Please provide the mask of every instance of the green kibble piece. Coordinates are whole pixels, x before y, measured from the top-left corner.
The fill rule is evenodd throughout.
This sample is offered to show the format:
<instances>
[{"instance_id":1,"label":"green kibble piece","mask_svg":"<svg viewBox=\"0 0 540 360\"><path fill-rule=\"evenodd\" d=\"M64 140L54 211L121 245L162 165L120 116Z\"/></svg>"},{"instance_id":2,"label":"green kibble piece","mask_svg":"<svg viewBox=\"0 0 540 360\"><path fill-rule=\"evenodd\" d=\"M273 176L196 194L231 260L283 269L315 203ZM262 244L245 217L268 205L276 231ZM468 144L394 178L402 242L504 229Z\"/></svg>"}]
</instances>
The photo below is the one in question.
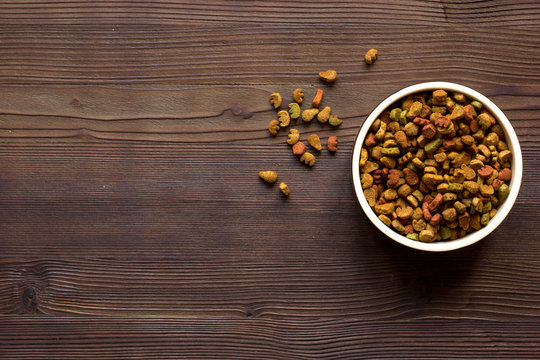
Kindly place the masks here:
<instances>
[{"instance_id":1,"label":"green kibble piece","mask_svg":"<svg viewBox=\"0 0 540 360\"><path fill-rule=\"evenodd\" d=\"M448 227L444 226L442 226L440 230L440 235L442 240L446 240L450 239L451 235L451 231Z\"/></svg>"},{"instance_id":2,"label":"green kibble piece","mask_svg":"<svg viewBox=\"0 0 540 360\"><path fill-rule=\"evenodd\" d=\"M400 117L401 111L403 111L399 108L395 108L393 109L392 109L389 116L391 120L398 122Z\"/></svg>"},{"instance_id":3,"label":"green kibble piece","mask_svg":"<svg viewBox=\"0 0 540 360\"><path fill-rule=\"evenodd\" d=\"M405 229L404 227L399 220L393 220L391 223L392 227L397 231L401 233L405 231Z\"/></svg>"},{"instance_id":4,"label":"green kibble piece","mask_svg":"<svg viewBox=\"0 0 540 360\"><path fill-rule=\"evenodd\" d=\"M490 219L490 214L488 213L484 213L483 215L482 213L481 219L480 221L481 225L485 226L489 223Z\"/></svg>"},{"instance_id":5,"label":"green kibble piece","mask_svg":"<svg viewBox=\"0 0 540 360\"><path fill-rule=\"evenodd\" d=\"M396 157L400 155L400 151L398 147L390 147L388 148L382 148L381 152L383 156L384 155L392 157Z\"/></svg>"},{"instance_id":6,"label":"green kibble piece","mask_svg":"<svg viewBox=\"0 0 540 360\"><path fill-rule=\"evenodd\" d=\"M456 209L459 214L461 214L465 213L467 208L466 205L459 201L456 201L454 204L454 208Z\"/></svg>"},{"instance_id":7,"label":"green kibble piece","mask_svg":"<svg viewBox=\"0 0 540 360\"><path fill-rule=\"evenodd\" d=\"M291 119L297 119L300 117L301 111L300 106L296 103L291 103L287 106L289 107L288 113L289 112Z\"/></svg>"},{"instance_id":8,"label":"green kibble piece","mask_svg":"<svg viewBox=\"0 0 540 360\"><path fill-rule=\"evenodd\" d=\"M463 184L457 183L449 183L448 190L448 191L453 192L459 192L463 190Z\"/></svg>"},{"instance_id":9,"label":"green kibble piece","mask_svg":"<svg viewBox=\"0 0 540 360\"><path fill-rule=\"evenodd\" d=\"M419 202L422 202L424 197L424 196L420 190L416 190L412 192L412 195L417 199L418 199Z\"/></svg>"},{"instance_id":10,"label":"green kibble piece","mask_svg":"<svg viewBox=\"0 0 540 360\"><path fill-rule=\"evenodd\" d=\"M406 167L415 172L417 171L417 169L415 165L411 162L408 162L406 166Z\"/></svg>"},{"instance_id":11,"label":"green kibble piece","mask_svg":"<svg viewBox=\"0 0 540 360\"><path fill-rule=\"evenodd\" d=\"M385 225L390 226L391 224L391 219L387 216L383 214L379 215L378 217Z\"/></svg>"},{"instance_id":12,"label":"green kibble piece","mask_svg":"<svg viewBox=\"0 0 540 360\"><path fill-rule=\"evenodd\" d=\"M468 208L470 208L472 205L472 199L468 198L465 198L460 201Z\"/></svg>"},{"instance_id":13,"label":"green kibble piece","mask_svg":"<svg viewBox=\"0 0 540 360\"><path fill-rule=\"evenodd\" d=\"M500 203L502 204L508 196L509 194L509 186L506 184L502 184L499 189L498 192L498 198Z\"/></svg>"},{"instance_id":14,"label":"green kibble piece","mask_svg":"<svg viewBox=\"0 0 540 360\"><path fill-rule=\"evenodd\" d=\"M439 138L431 141L425 145L424 150L428 153L430 154L435 152L442 144L442 139Z\"/></svg>"},{"instance_id":15,"label":"green kibble piece","mask_svg":"<svg viewBox=\"0 0 540 360\"><path fill-rule=\"evenodd\" d=\"M474 108L477 112L481 111L483 104L475 100L470 103Z\"/></svg>"},{"instance_id":16,"label":"green kibble piece","mask_svg":"<svg viewBox=\"0 0 540 360\"><path fill-rule=\"evenodd\" d=\"M491 202L487 202L483 205L482 209L482 213L486 213L490 211L491 211L492 207L492 206Z\"/></svg>"},{"instance_id":17,"label":"green kibble piece","mask_svg":"<svg viewBox=\"0 0 540 360\"><path fill-rule=\"evenodd\" d=\"M399 115L399 123L403 124L401 125L406 125L408 121L407 116L406 118L407 112L407 110L403 110Z\"/></svg>"},{"instance_id":18,"label":"green kibble piece","mask_svg":"<svg viewBox=\"0 0 540 360\"><path fill-rule=\"evenodd\" d=\"M417 241L419 240L419 236L418 233L414 232L416 233L411 233L406 235L406 238Z\"/></svg>"}]
</instances>

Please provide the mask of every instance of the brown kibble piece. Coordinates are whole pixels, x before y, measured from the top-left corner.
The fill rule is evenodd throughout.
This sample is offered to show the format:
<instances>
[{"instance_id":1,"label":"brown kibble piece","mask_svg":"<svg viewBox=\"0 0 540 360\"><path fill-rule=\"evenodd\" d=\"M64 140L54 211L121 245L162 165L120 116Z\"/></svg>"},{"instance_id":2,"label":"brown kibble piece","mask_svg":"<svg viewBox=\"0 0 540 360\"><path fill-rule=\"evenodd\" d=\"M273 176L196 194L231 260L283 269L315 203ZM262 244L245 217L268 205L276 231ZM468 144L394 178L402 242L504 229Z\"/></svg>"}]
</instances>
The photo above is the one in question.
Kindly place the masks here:
<instances>
[{"instance_id":1,"label":"brown kibble piece","mask_svg":"<svg viewBox=\"0 0 540 360\"><path fill-rule=\"evenodd\" d=\"M310 145L318 151L320 151L322 148L321 142L319 136L316 134L311 134L308 138L307 140Z\"/></svg>"},{"instance_id":2,"label":"brown kibble piece","mask_svg":"<svg viewBox=\"0 0 540 360\"><path fill-rule=\"evenodd\" d=\"M306 146L302 141L298 141L298 142L294 144L292 148L293 154L297 155L301 155L305 153L307 147Z\"/></svg>"},{"instance_id":3,"label":"brown kibble piece","mask_svg":"<svg viewBox=\"0 0 540 360\"><path fill-rule=\"evenodd\" d=\"M486 165L484 166L478 170L477 171L478 175L482 178L484 179L488 179L492 174L494 169L489 165Z\"/></svg>"},{"instance_id":4,"label":"brown kibble piece","mask_svg":"<svg viewBox=\"0 0 540 360\"><path fill-rule=\"evenodd\" d=\"M431 212L435 211L440 205L442 203L443 199L443 195L439 193L437 193L436 197L429 203L428 207Z\"/></svg>"},{"instance_id":5,"label":"brown kibble piece","mask_svg":"<svg viewBox=\"0 0 540 360\"><path fill-rule=\"evenodd\" d=\"M405 180L408 185L413 186L417 185L419 181L419 177L418 177L417 173L412 170L408 168L404 168L403 171L404 176Z\"/></svg>"},{"instance_id":6,"label":"brown kibble piece","mask_svg":"<svg viewBox=\"0 0 540 360\"><path fill-rule=\"evenodd\" d=\"M411 106L406 116L410 119L413 119L419 116L423 108L423 104L421 102L417 101L415 101Z\"/></svg>"},{"instance_id":7,"label":"brown kibble piece","mask_svg":"<svg viewBox=\"0 0 540 360\"><path fill-rule=\"evenodd\" d=\"M378 55L378 50L373 48L369 50L368 50L365 55L365 61L367 64L371 64L377 59Z\"/></svg>"},{"instance_id":8,"label":"brown kibble piece","mask_svg":"<svg viewBox=\"0 0 540 360\"><path fill-rule=\"evenodd\" d=\"M394 203L388 203L384 204L381 204L375 205L374 209L376 213L381 214L387 215L391 215L394 211Z\"/></svg>"},{"instance_id":9,"label":"brown kibble piece","mask_svg":"<svg viewBox=\"0 0 540 360\"><path fill-rule=\"evenodd\" d=\"M276 136L280 128L279 121L277 120L273 120L269 122L268 128L269 132L272 136Z\"/></svg>"},{"instance_id":10,"label":"brown kibble piece","mask_svg":"<svg viewBox=\"0 0 540 360\"><path fill-rule=\"evenodd\" d=\"M451 122L451 121L448 117L442 116L435 121L435 125L438 127L443 128L447 128L450 126Z\"/></svg>"},{"instance_id":11,"label":"brown kibble piece","mask_svg":"<svg viewBox=\"0 0 540 360\"><path fill-rule=\"evenodd\" d=\"M338 148L337 149L338 141L338 137L336 136L330 136L327 141L327 149L331 152L337 152Z\"/></svg>"},{"instance_id":12,"label":"brown kibble piece","mask_svg":"<svg viewBox=\"0 0 540 360\"><path fill-rule=\"evenodd\" d=\"M507 168L505 168L500 170L498 175L498 179L502 181L507 181L511 180L512 174L512 173L511 169Z\"/></svg>"},{"instance_id":13,"label":"brown kibble piece","mask_svg":"<svg viewBox=\"0 0 540 360\"><path fill-rule=\"evenodd\" d=\"M429 124L430 124L430 120L424 118L416 117L413 121L414 124L420 127L423 127Z\"/></svg>"},{"instance_id":14,"label":"brown kibble piece","mask_svg":"<svg viewBox=\"0 0 540 360\"><path fill-rule=\"evenodd\" d=\"M471 104L467 104L467 105L463 107L464 112L465 120L470 123L473 119L474 120L475 109L474 108Z\"/></svg>"},{"instance_id":15,"label":"brown kibble piece","mask_svg":"<svg viewBox=\"0 0 540 360\"><path fill-rule=\"evenodd\" d=\"M308 152L304 152L300 158L300 162L302 162L311 167L314 166L315 162L315 156L312 154Z\"/></svg>"},{"instance_id":16,"label":"brown kibble piece","mask_svg":"<svg viewBox=\"0 0 540 360\"><path fill-rule=\"evenodd\" d=\"M422 128L422 134L425 138L430 139L432 139L437 133L437 131L434 125L432 124L428 124Z\"/></svg>"},{"instance_id":17,"label":"brown kibble piece","mask_svg":"<svg viewBox=\"0 0 540 360\"><path fill-rule=\"evenodd\" d=\"M376 145L378 141L375 137L375 134L371 132L367 135L365 142L365 145L368 147L372 147Z\"/></svg>"},{"instance_id":18,"label":"brown kibble piece","mask_svg":"<svg viewBox=\"0 0 540 360\"><path fill-rule=\"evenodd\" d=\"M312 103L312 107L314 108L318 108L319 107L323 97L323 90L321 89L317 89L317 92Z\"/></svg>"},{"instance_id":19,"label":"brown kibble piece","mask_svg":"<svg viewBox=\"0 0 540 360\"><path fill-rule=\"evenodd\" d=\"M337 78L337 72L334 70L328 70L319 73L319 79L328 83L333 83Z\"/></svg>"},{"instance_id":20,"label":"brown kibble piece","mask_svg":"<svg viewBox=\"0 0 540 360\"><path fill-rule=\"evenodd\" d=\"M469 229L470 221L470 217L469 213L465 212L464 214L460 215L458 219L459 223L459 225L463 230L467 230Z\"/></svg>"},{"instance_id":21,"label":"brown kibble piece","mask_svg":"<svg viewBox=\"0 0 540 360\"><path fill-rule=\"evenodd\" d=\"M269 183L275 183L277 180L278 176L276 172L272 171L263 171L259 172L259 177L265 181Z\"/></svg>"},{"instance_id":22,"label":"brown kibble piece","mask_svg":"<svg viewBox=\"0 0 540 360\"><path fill-rule=\"evenodd\" d=\"M395 139L397 144L403 149L409 148L407 136L404 131L400 130L401 131L397 131L394 135L394 139Z\"/></svg>"},{"instance_id":23,"label":"brown kibble piece","mask_svg":"<svg viewBox=\"0 0 540 360\"><path fill-rule=\"evenodd\" d=\"M302 104L304 97L304 93L302 89L300 88L293 90L293 97L294 101L298 103L298 104Z\"/></svg>"},{"instance_id":24,"label":"brown kibble piece","mask_svg":"<svg viewBox=\"0 0 540 360\"><path fill-rule=\"evenodd\" d=\"M396 188L399 182L399 171L396 169L390 169L388 173L387 182L387 186L390 188Z\"/></svg>"}]
</instances>

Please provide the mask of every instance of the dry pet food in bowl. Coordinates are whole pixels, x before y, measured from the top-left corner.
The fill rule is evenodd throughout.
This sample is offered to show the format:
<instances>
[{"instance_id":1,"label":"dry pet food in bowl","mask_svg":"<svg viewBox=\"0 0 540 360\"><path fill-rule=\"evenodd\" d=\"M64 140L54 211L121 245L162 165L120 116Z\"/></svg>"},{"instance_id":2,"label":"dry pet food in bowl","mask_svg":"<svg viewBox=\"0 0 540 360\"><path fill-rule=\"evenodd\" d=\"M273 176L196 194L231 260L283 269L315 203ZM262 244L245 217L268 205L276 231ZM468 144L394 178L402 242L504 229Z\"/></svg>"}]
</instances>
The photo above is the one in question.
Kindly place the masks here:
<instances>
[{"instance_id":1,"label":"dry pet food in bowl","mask_svg":"<svg viewBox=\"0 0 540 360\"><path fill-rule=\"evenodd\" d=\"M483 95L469 88L457 84L442 82L432 82L410 86L387 98L371 113L358 134L353 153L352 167L354 188L361 205L370 220L389 237L409 247L431 251L447 251L470 245L491 233L503 220L510 210L517 196L522 176L522 157L517 137L509 121L499 108Z\"/></svg>"}]
</instances>

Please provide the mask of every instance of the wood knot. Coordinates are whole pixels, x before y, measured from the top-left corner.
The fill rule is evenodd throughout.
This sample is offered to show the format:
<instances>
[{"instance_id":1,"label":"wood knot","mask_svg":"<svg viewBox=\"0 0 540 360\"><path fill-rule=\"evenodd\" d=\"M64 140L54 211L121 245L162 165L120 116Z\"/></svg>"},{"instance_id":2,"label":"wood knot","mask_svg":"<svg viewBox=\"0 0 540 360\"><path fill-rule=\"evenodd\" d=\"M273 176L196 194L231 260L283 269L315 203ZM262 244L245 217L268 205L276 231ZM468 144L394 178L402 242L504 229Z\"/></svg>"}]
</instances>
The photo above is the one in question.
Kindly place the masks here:
<instances>
[{"instance_id":1,"label":"wood knot","mask_svg":"<svg viewBox=\"0 0 540 360\"><path fill-rule=\"evenodd\" d=\"M239 104L234 104L230 109L233 115L242 117L245 119L250 118L253 114L250 112L246 110Z\"/></svg>"},{"instance_id":2,"label":"wood knot","mask_svg":"<svg viewBox=\"0 0 540 360\"><path fill-rule=\"evenodd\" d=\"M72 106L79 107L83 104L82 103L77 97L74 97L71 101L70 103Z\"/></svg>"},{"instance_id":3,"label":"wood knot","mask_svg":"<svg viewBox=\"0 0 540 360\"><path fill-rule=\"evenodd\" d=\"M26 288L25 288L22 295L22 299L24 307L28 309L33 309L37 306L38 298L36 290L32 287L28 287Z\"/></svg>"}]
</instances>

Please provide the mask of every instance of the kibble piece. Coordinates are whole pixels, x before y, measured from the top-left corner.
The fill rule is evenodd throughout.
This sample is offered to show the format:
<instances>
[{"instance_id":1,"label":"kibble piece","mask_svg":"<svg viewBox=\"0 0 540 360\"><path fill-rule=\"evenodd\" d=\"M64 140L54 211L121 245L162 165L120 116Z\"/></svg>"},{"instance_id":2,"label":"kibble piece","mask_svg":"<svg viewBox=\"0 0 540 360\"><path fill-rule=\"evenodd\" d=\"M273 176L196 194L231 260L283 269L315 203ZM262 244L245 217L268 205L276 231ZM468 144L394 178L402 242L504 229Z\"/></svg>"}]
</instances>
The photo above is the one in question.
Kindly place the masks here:
<instances>
[{"instance_id":1,"label":"kibble piece","mask_svg":"<svg viewBox=\"0 0 540 360\"><path fill-rule=\"evenodd\" d=\"M321 142L319 136L316 134L311 134L308 138L307 140L310 145L318 151L320 151L322 148Z\"/></svg>"},{"instance_id":2,"label":"kibble piece","mask_svg":"<svg viewBox=\"0 0 540 360\"><path fill-rule=\"evenodd\" d=\"M342 124L343 121L342 120L337 117L339 116L334 115L330 115L329 121L328 121L330 125L334 126L338 126Z\"/></svg>"},{"instance_id":3,"label":"kibble piece","mask_svg":"<svg viewBox=\"0 0 540 360\"><path fill-rule=\"evenodd\" d=\"M294 145L295 144L299 141L300 135L299 131L297 129L291 128L289 131L287 143L290 145Z\"/></svg>"},{"instance_id":4,"label":"kibble piece","mask_svg":"<svg viewBox=\"0 0 540 360\"><path fill-rule=\"evenodd\" d=\"M439 138L427 143L424 147L424 149L428 154L433 153L442 145L442 140Z\"/></svg>"},{"instance_id":5,"label":"kibble piece","mask_svg":"<svg viewBox=\"0 0 540 360\"><path fill-rule=\"evenodd\" d=\"M278 120L280 124L280 127L285 127L289 126L290 122L290 117L288 112L284 110L282 110L277 113L278 117Z\"/></svg>"},{"instance_id":6,"label":"kibble piece","mask_svg":"<svg viewBox=\"0 0 540 360\"><path fill-rule=\"evenodd\" d=\"M432 100L433 104L435 105L442 106L446 104L447 98L447 92L441 89L439 90L437 90L433 91Z\"/></svg>"},{"instance_id":7,"label":"kibble piece","mask_svg":"<svg viewBox=\"0 0 540 360\"><path fill-rule=\"evenodd\" d=\"M301 111L300 106L296 103L291 103L287 106L289 107L288 113L289 112L291 119L297 119L300 117Z\"/></svg>"},{"instance_id":8,"label":"kibble piece","mask_svg":"<svg viewBox=\"0 0 540 360\"><path fill-rule=\"evenodd\" d=\"M328 83L332 83L336 81L337 77L337 72L334 70L328 70L319 73L319 79Z\"/></svg>"},{"instance_id":9,"label":"kibble piece","mask_svg":"<svg viewBox=\"0 0 540 360\"><path fill-rule=\"evenodd\" d=\"M390 215L394 212L394 203L385 203L387 204L375 205L374 208L375 212L379 214Z\"/></svg>"},{"instance_id":10,"label":"kibble piece","mask_svg":"<svg viewBox=\"0 0 540 360\"><path fill-rule=\"evenodd\" d=\"M419 235L419 240L423 242L432 242L434 241L435 233L434 235L433 231L429 230L425 229L427 230L422 230Z\"/></svg>"},{"instance_id":11,"label":"kibble piece","mask_svg":"<svg viewBox=\"0 0 540 360\"><path fill-rule=\"evenodd\" d=\"M365 148L361 148L361 152L359 164L360 167L363 167L368 159L368 152Z\"/></svg>"},{"instance_id":12,"label":"kibble piece","mask_svg":"<svg viewBox=\"0 0 540 360\"><path fill-rule=\"evenodd\" d=\"M366 200L370 206L370 207L374 207L376 203L377 197L377 193L376 191L373 187L365 190L364 191L364 195L366 199Z\"/></svg>"},{"instance_id":13,"label":"kibble piece","mask_svg":"<svg viewBox=\"0 0 540 360\"><path fill-rule=\"evenodd\" d=\"M297 155L301 155L305 153L307 147L306 146L302 141L297 141L293 146L292 148L293 154Z\"/></svg>"},{"instance_id":14,"label":"kibble piece","mask_svg":"<svg viewBox=\"0 0 540 360\"><path fill-rule=\"evenodd\" d=\"M361 184L363 189L371 188L373 185L373 176L372 176L368 173L362 173L360 177Z\"/></svg>"},{"instance_id":15,"label":"kibble piece","mask_svg":"<svg viewBox=\"0 0 540 360\"><path fill-rule=\"evenodd\" d=\"M317 120L321 123L325 123L329 120L331 112L331 107L329 106L327 106L317 114Z\"/></svg>"},{"instance_id":16,"label":"kibble piece","mask_svg":"<svg viewBox=\"0 0 540 360\"><path fill-rule=\"evenodd\" d=\"M452 207L447 209L442 212L442 215L445 221L453 221L457 219L457 213L456 209Z\"/></svg>"},{"instance_id":17,"label":"kibble piece","mask_svg":"<svg viewBox=\"0 0 540 360\"><path fill-rule=\"evenodd\" d=\"M312 109L307 109L302 112L302 120L305 122L311 122L319 112L319 110L314 108Z\"/></svg>"},{"instance_id":18,"label":"kibble piece","mask_svg":"<svg viewBox=\"0 0 540 360\"><path fill-rule=\"evenodd\" d=\"M414 119L419 116L423 108L423 104L421 102L417 101L415 101L411 106L407 114L407 118L410 119Z\"/></svg>"},{"instance_id":19,"label":"kibble piece","mask_svg":"<svg viewBox=\"0 0 540 360\"><path fill-rule=\"evenodd\" d=\"M276 109L280 107L282 103L282 98L280 94L278 93L274 93L270 95L270 102L273 106Z\"/></svg>"},{"instance_id":20,"label":"kibble piece","mask_svg":"<svg viewBox=\"0 0 540 360\"><path fill-rule=\"evenodd\" d=\"M312 103L312 107L314 108L318 108L319 107L322 100L323 94L323 90L321 89L317 89L317 92Z\"/></svg>"},{"instance_id":21,"label":"kibble piece","mask_svg":"<svg viewBox=\"0 0 540 360\"><path fill-rule=\"evenodd\" d=\"M290 194L290 190L288 186L283 182L281 182L279 186L282 193L286 196L288 196Z\"/></svg>"},{"instance_id":22,"label":"kibble piece","mask_svg":"<svg viewBox=\"0 0 540 360\"><path fill-rule=\"evenodd\" d=\"M391 219L387 216L382 214L377 217L385 224L385 225L390 227L391 225Z\"/></svg>"},{"instance_id":23,"label":"kibble piece","mask_svg":"<svg viewBox=\"0 0 540 360\"><path fill-rule=\"evenodd\" d=\"M260 171L259 173L259 177L265 181L269 183L275 183L277 180L278 176L276 172L272 171Z\"/></svg>"},{"instance_id":24,"label":"kibble piece","mask_svg":"<svg viewBox=\"0 0 540 360\"><path fill-rule=\"evenodd\" d=\"M328 151L333 152L337 152L338 148L337 149L338 143L338 137L336 136L330 136L327 141L327 147Z\"/></svg>"},{"instance_id":25,"label":"kibble piece","mask_svg":"<svg viewBox=\"0 0 540 360\"><path fill-rule=\"evenodd\" d=\"M302 89L300 88L293 90L293 97L294 101L298 103L298 104L302 104L304 97L304 93Z\"/></svg>"},{"instance_id":26,"label":"kibble piece","mask_svg":"<svg viewBox=\"0 0 540 360\"><path fill-rule=\"evenodd\" d=\"M373 48L369 50L368 50L365 55L365 61L367 64L371 64L377 59L378 55L378 50Z\"/></svg>"},{"instance_id":27,"label":"kibble piece","mask_svg":"<svg viewBox=\"0 0 540 360\"><path fill-rule=\"evenodd\" d=\"M269 132L272 136L276 136L280 128L279 121L277 120L273 120L269 122L268 128Z\"/></svg>"},{"instance_id":28,"label":"kibble piece","mask_svg":"<svg viewBox=\"0 0 540 360\"><path fill-rule=\"evenodd\" d=\"M302 162L311 167L314 166L315 162L315 156L312 154L308 152L304 152L300 158L300 162Z\"/></svg>"}]
</instances>

